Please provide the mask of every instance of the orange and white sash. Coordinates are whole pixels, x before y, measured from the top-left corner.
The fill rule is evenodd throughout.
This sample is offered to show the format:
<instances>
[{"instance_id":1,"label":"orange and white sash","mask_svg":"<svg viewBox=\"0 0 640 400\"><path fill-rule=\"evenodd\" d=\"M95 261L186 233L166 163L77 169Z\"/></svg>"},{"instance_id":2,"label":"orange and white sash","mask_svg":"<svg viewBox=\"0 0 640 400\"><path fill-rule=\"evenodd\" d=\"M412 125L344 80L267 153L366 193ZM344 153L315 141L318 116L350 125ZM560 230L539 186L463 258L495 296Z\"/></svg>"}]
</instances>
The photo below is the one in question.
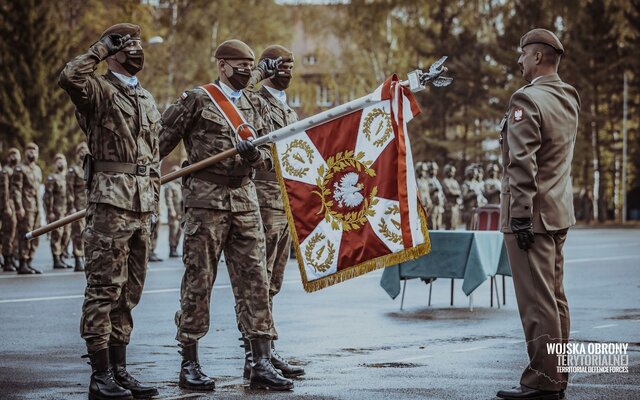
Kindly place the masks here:
<instances>
[{"instance_id":1,"label":"orange and white sash","mask_svg":"<svg viewBox=\"0 0 640 400\"><path fill-rule=\"evenodd\" d=\"M243 140L256 139L255 128L248 123L241 112L236 107L227 97L221 89L221 88L214 84L210 83L199 87L209 96L209 98L224 117L236 135L238 137Z\"/></svg>"}]
</instances>

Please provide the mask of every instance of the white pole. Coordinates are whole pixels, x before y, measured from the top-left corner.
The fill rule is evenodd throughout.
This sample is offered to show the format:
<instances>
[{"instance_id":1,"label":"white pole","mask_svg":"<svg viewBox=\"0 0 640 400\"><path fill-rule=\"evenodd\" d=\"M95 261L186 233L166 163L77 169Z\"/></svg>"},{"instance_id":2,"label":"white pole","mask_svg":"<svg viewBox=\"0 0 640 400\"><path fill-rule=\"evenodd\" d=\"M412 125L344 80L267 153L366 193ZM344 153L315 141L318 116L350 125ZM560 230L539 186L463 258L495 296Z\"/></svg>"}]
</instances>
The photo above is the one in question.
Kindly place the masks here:
<instances>
[{"instance_id":1,"label":"white pole","mask_svg":"<svg viewBox=\"0 0 640 400\"><path fill-rule=\"evenodd\" d=\"M628 137L627 130L628 96L628 89L627 74L625 70L624 75L623 82L623 130L622 163L622 224L626 223L627 219L627 143Z\"/></svg>"}]
</instances>

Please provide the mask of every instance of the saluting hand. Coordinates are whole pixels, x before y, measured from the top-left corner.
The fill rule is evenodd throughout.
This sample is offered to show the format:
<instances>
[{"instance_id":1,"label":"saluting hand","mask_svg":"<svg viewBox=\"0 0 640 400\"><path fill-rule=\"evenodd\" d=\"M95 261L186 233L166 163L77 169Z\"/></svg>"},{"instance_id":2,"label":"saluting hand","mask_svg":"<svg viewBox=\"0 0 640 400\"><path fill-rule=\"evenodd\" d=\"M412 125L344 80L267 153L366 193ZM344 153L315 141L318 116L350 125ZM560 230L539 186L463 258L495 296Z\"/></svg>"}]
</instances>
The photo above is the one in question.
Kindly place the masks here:
<instances>
[{"instance_id":1,"label":"saluting hand","mask_svg":"<svg viewBox=\"0 0 640 400\"><path fill-rule=\"evenodd\" d=\"M261 71L263 79L269 78L275 75L279 65L282 63L282 56L275 59L271 59L267 58L260 60L258 64L257 69Z\"/></svg>"},{"instance_id":2,"label":"saluting hand","mask_svg":"<svg viewBox=\"0 0 640 400\"><path fill-rule=\"evenodd\" d=\"M99 41L106 46L107 50L107 57L111 56L117 53L121 50L126 47L126 42L130 39L130 35L123 36L119 34L114 33L103 37Z\"/></svg>"}]
</instances>

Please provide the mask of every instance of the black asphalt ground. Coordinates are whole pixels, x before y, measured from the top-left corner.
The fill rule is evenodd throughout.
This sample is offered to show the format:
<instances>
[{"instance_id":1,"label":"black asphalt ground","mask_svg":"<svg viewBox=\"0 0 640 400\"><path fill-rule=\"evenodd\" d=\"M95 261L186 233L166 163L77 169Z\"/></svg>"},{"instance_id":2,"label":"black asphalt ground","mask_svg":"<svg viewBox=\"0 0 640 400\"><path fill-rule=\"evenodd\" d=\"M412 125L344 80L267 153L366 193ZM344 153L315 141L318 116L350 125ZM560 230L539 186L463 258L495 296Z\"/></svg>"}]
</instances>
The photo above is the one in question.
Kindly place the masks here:
<instances>
[{"instance_id":1,"label":"black asphalt ground","mask_svg":"<svg viewBox=\"0 0 640 400\"><path fill-rule=\"evenodd\" d=\"M454 307L449 306L449 279L434 282L432 306L427 308L428 286L418 280L408 281L404 310L399 310L399 299L391 300L379 285L381 270L311 294L304 293L295 263L290 262L282 292L275 300L275 318L280 336L278 343L279 352L305 367L308 375L296 381L295 391L288 393L251 392L242 379L242 351L239 344L229 280L222 263L213 295L211 331L201 342L201 361L204 371L217 379L217 390L210 394L191 393L177 387L180 357L175 340L174 313L178 307L179 287L183 267L179 258L150 264L145 293L134 313L135 327L129 349L129 369L142 380L159 386L160 399L236 399L240 398L291 399L493 399L497 390L516 385L527 358L511 280L507 278L507 305L501 308L489 308L489 280L474 292L474 310L470 311L460 281L456 281L456 301ZM47 239L41 241L35 264L46 270L42 276L19 277L9 273L0 273L0 399L85 399L90 369L80 357L86 352L78 331L85 277L80 273L52 271ZM566 399L640 399L640 230L607 230L576 229L570 231L566 246L565 285L571 309L571 336L577 342L621 342L629 344L629 373L577 373L572 375ZM166 258L166 229L162 228L158 253Z\"/></svg>"}]
</instances>

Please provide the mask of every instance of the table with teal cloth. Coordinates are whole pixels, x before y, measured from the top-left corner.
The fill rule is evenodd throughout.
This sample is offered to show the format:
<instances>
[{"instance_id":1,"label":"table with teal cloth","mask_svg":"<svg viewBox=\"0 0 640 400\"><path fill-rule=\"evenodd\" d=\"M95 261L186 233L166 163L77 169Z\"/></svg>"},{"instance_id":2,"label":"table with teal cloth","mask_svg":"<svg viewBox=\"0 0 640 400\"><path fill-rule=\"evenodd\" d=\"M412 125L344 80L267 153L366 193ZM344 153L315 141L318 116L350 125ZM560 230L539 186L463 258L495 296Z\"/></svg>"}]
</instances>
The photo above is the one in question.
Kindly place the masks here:
<instances>
[{"instance_id":1,"label":"table with teal cloth","mask_svg":"<svg viewBox=\"0 0 640 400\"><path fill-rule=\"evenodd\" d=\"M463 279L462 291L468 296L490 276L499 275L511 276L507 252L503 240L503 234L497 231L442 231L434 230L429 233L431 244L431 252L419 258L388 267L384 270L380 284L393 300L401 293L401 279L424 278L444 278Z\"/></svg>"}]
</instances>

